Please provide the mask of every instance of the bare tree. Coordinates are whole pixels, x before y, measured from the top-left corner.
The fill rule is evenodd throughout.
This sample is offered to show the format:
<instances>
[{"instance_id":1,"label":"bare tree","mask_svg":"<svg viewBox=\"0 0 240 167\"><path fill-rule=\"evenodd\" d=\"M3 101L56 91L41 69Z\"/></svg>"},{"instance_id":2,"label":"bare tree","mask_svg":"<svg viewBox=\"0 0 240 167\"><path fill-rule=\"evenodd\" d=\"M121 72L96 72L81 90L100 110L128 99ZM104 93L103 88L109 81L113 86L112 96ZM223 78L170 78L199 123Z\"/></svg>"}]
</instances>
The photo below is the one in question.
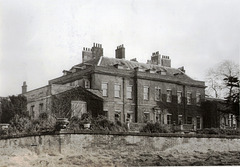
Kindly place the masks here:
<instances>
[{"instance_id":1,"label":"bare tree","mask_svg":"<svg viewBox=\"0 0 240 167\"><path fill-rule=\"evenodd\" d=\"M231 61L226 60L218 64L214 67L208 70L206 79L206 83L207 87L206 94L210 96L211 97L217 98L221 98L223 99L224 97L231 96L233 92L239 91L239 88L235 87L229 87L229 86L226 82L226 78L232 77L235 78L239 78L239 66L238 64Z\"/></svg>"}]
</instances>

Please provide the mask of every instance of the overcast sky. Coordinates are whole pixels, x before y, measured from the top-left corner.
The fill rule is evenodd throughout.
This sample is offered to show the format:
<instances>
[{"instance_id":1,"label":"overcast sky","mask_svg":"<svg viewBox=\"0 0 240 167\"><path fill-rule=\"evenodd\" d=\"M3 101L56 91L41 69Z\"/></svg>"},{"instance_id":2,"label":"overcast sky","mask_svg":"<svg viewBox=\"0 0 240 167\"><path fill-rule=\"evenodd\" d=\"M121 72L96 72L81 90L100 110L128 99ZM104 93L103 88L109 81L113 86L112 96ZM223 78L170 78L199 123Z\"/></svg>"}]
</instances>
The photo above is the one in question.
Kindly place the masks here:
<instances>
[{"instance_id":1,"label":"overcast sky","mask_svg":"<svg viewBox=\"0 0 240 167\"><path fill-rule=\"evenodd\" d=\"M0 0L0 96L15 95L21 93L21 88L23 81L27 82L28 90L35 89L47 85L49 80L61 76L64 69L68 70L74 65L81 62L82 47L92 47L94 42L102 44L104 51L104 56L109 57L114 57L116 47L121 44L124 44L126 51L126 59L136 58L140 62L146 62L151 56L152 52L158 51L162 54L170 56L172 63L172 67L177 67L184 66L188 75L193 78L199 80L204 80L207 69L222 61L227 59L239 63L240 37L240 0L234 0L130 0L112 1L106 0L89 0L87 1L75 0Z\"/></svg>"}]
</instances>

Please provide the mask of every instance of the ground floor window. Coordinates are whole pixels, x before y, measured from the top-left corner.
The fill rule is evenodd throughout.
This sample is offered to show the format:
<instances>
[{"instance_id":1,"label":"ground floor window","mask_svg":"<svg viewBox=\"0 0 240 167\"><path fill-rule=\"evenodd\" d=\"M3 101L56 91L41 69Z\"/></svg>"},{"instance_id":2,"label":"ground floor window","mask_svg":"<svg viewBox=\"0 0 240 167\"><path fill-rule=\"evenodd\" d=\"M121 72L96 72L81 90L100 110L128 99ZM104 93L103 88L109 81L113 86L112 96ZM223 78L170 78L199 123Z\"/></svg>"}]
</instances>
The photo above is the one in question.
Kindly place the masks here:
<instances>
[{"instance_id":1,"label":"ground floor window","mask_svg":"<svg viewBox=\"0 0 240 167\"><path fill-rule=\"evenodd\" d=\"M148 112L144 112L144 116L143 119L144 123L146 123L150 121L150 113Z\"/></svg>"},{"instance_id":2,"label":"ground floor window","mask_svg":"<svg viewBox=\"0 0 240 167\"><path fill-rule=\"evenodd\" d=\"M104 110L103 113L106 118L108 118L108 111L106 110Z\"/></svg>"},{"instance_id":3,"label":"ground floor window","mask_svg":"<svg viewBox=\"0 0 240 167\"><path fill-rule=\"evenodd\" d=\"M182 121L182 115L178 115L178 123L180 126L183 122L182 123L183 119Z\"/></svg>"},{"instance_id":4,"label":"ground floor window","mask_svg":"<svg viewBox=\"0 0 240 167\"><path fill-rule=\"evenodd\" d=\"M121 121L121 113L118 111L116 111L115 114L115 121Z\"/></svg>"},{"instance_id":5,"label":"ground floor window","mask_svg":"<svg viewBox=\"0 0 240 167\"><path fill-rule=\"evenodd\" d=\"M161 114L157 113L156 114L156 122L160 123L161 121Z\"/></svg>"},{"instance_id":6,"label":"ground floor window","mask_svg":"<svg viewBox=\"0 0 240 167\"><path fill-rule=\"evenodd\" d=\"M187 117L187 124L192 124L192 117Z\"/></svg>"},{"instance_id":7,"label":"ground floor window","mask_svg":"<svg viewBox=\"0 0 240 167\"><path fill-rule=\"evenodd\" d=\"M171 124L172 115L167 115L167 124Z\"/></svg>"},{"instance_id":8,"label":"ground floor window","mask_svg":"<svg viewBox=\"0 0 240 167\"><path fill-rule=\"evenodd\" d=\"M129 122L133 122L133 113L127 113L126 121Z\"/></svg>"},{"instance_id":9,"label":"ground floor window","mask_svg":"<svg viewBox=\"0 0 240 167\"><path fill-rule=\"evenodd\" d=\"M200 129L201 127L201 121L200 117L198 117L196 118L197 122L197 129Z\"/></svg>"}]
</instances>

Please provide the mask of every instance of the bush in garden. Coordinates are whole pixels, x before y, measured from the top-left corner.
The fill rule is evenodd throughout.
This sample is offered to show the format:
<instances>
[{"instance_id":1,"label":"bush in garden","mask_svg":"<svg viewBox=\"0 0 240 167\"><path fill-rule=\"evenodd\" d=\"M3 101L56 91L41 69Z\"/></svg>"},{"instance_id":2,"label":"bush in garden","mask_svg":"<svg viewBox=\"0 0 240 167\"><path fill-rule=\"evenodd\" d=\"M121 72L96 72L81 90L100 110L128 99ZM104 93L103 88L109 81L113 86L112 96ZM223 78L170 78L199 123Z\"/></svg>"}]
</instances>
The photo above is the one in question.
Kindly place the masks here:
<instances>
[{"instance_id":1,"label":"bush in garden","mask_svg":"<svg viewBox=\"0 0 240 167\"><path fill-rule=\"evenodd\" d=\"M116 122L116 123L109 120L104 116L100 115L96 118L92 118L89 114L85 113L87 114L83 114L81 118L76 117L72 117L70 120L69 130L70 129L76 130L80 130L84 129L84 124L87 123L91 122L91 125L90 130L95 131L109 131L122 132L127 131L127 126L124 124L120 122Z\"/></svg>"},{"instance_id":2,"label":"bush in garden","mask_svg":"<svg viewBox=\"0 0 240 167\"><path fill-rule=\"evenodd\" d=\"M79 118L75 116L74 116L70 119L69 124L69 129L76 130L80 130L81 128L80 127L84 128L83 127L83 124L81 122L80 118Z\"/></svg>"},{"instance_id":3,"label":"bush in garden","mask_svg":"<svg viewBox=\"0 0 240 167\"><path fill-rule=\"evenodd\" d=\"M147 123L141 130L140 132L153 133L168 133L172 132L172 129L170 127L161 125L160 123Z\"/></svg>"},{"instance_id":4,"label":"bush in garden","mask_svg":"<svg viewBox=\"0 0 240 167\"><path fill-rule=\"evenodd\" d=\"M123 132L127 131L127 126L119 121L115 122L113 122L109 120L104 116L101 115L99 116L95 119L93 120L92 124L93 124L91 128L94 130L101 130L108 131L119 132Z\"/></svg>"},{"instance_id":5,"label":"bush in garden","mask_svg":"<svg viewBox=\"0 0 240 167\"><path fill-rule=\"evenodd\" d=\"M212 128L207 128L197 131L198 134L210 134L221 135L219 134L226 135L240 135L240 129L235 129L237 130L233 129L228 129Z\"/></svg>"}]
</instances>

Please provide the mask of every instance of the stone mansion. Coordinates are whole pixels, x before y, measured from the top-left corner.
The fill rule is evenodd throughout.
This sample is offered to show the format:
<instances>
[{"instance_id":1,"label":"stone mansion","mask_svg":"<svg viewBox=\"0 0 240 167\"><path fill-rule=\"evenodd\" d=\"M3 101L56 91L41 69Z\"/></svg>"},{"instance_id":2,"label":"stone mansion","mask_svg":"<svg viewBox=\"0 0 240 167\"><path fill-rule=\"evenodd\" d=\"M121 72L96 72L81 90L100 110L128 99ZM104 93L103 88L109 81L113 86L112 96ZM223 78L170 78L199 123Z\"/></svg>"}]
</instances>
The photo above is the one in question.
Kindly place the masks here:
<instances>
[{"instance_id":1,"label":"stone mansion","mask_svg":"<svg viewBox=\"0 0 240 167\"><path fill-rule=\"evenodd\" d=\"M202 116L200 106L201 102L205 97L205 82L195 80L186 75L184 67L176 68L171 68L171 60L168 56L162 55L158 52L152 53L151 58L147 63L139 63L136 59L128 60L125 59L125 49L123 45L118 46L115 51L115 58L104 57L102 45L94 43L92 48L83 48L82 55L82 63L73 66L71 69L63 71L63 75L49 81L48 85L31 91L27 91L27 86L25 81L22 87L22 94L26 96L28 101L28 109L29 113L33 119L38 118L39 114L44 112L51 113L54 105L54 99L64 98L67 106L64 110L69 110L70 117L75 116L79 117L85 112L90 112L93 116L102 115L107 116L109 120L113 121L118 120L122 122L130 121L128 122L144 123L149 121L154 122L158 122L162 124L194 124L198 129L202 129Z\"/></svg>"}]
</instances>

